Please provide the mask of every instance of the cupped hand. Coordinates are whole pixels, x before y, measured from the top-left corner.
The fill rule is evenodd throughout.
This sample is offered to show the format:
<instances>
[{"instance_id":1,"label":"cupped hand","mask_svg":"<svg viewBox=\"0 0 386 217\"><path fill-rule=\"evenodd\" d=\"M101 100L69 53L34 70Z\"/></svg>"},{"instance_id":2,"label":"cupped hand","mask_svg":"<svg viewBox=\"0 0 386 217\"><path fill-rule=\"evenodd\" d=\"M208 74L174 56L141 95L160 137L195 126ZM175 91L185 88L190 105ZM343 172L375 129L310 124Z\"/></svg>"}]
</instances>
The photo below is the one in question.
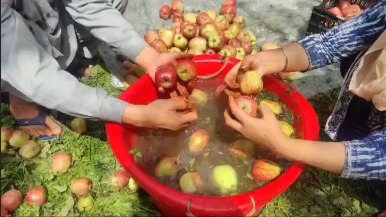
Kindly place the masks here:
<instances>
[{"instance_id":1,"label":"cupped hand","mask_svg":"<svg viewBox=\"0 0 386 217\"><path fill-rule=\"evenodd\" d=\"M286 138L286 137L282 132L281 128L274 114L270 109L270 108L264 105L260 106L260 118L255 118L251 117L243 111L238 107L234 98L229 96L229 109L224 112L225 121L226 125L227 125L240 133L246 137L246 138L259 144L267 146L272 149L276 152L276 144L280 141Z\"/></svg>"},{"instance_id":2,"label":"cupped hand","mask_svg":"<svg viewBox=\"0 0 386 217\"><path fill-rule=\"evenodd\" d=\"M141 123L141 127L156 128L160 128L172 130L178 130L189 125L191 123L197 120L198 116L197 111L191 108L190 104L186 100L182 98L173 98L169 99L160 99L153 102L149 104L144 107L142 112L144 117Z\"/></svg>"}]
</instances>

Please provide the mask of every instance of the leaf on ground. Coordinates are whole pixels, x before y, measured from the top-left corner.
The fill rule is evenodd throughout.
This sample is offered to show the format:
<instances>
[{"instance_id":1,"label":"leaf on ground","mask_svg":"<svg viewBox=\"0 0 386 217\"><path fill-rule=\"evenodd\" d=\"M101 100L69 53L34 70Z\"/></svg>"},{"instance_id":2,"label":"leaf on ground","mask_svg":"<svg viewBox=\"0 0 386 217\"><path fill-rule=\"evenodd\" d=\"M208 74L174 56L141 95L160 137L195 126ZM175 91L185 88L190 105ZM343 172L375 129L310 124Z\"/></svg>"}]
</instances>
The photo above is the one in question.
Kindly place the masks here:
<instances>
[{"instance_id":1,"label":"leaf on ground","mask_svg":"<svg viewBox=\"0 0 386 217\"><path fill-rule=\"evenodd\" d=\"M38 157L43 158L47 158L47 152L50 150L51 144L47 144L42 147L44 148L42 148L40 153Z\"/></svg>"},{"instance_id":2,"label":"leaf on ground","mask_svg":"<svg viewBox=\"0 0 386 217\"><path fill-rule=\"evenodd\" d=\"M70 210L72 210L75 203L74 199L73 199L72 195L68 195L68 197L65 203L60 212L57 216L67 216L69 214Z\"/></svg>"},{"instance_id":3,"label":"leaf on ground","mask_svg":"<svg viewBox=\"0 0 386 217\"><path fill-rule=\"evenodd\" d=\"M68 188L66 185L59 185L57 186L53 186L53 188L57 190L57 191L61 193L66 191Z\"/></svg>"}]
</instances>

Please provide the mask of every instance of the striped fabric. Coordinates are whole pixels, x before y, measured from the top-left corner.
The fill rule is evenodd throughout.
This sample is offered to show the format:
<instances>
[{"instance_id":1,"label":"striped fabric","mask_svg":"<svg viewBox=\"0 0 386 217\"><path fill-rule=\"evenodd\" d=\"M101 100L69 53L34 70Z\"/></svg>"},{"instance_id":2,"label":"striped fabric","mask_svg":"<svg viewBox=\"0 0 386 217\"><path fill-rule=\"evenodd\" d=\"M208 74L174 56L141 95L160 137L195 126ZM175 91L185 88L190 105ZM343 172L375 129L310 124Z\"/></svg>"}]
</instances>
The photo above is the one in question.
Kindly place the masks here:
<instances>
[{"instance_id":1,"label":"striped fabric","mask_svg":"<svg viewBox=\"0 0 386 217\"><path fill-rule=\"evenodd\" d=\"M351 78L358 65L358 60L386 29L386 0L380 0L375 6L366 10L363 14L336 27L325 33L312 35L297 42L305 48L310 61L310 66L309 70L325 66L357 53L361 53L352 65L349 71L344 78L341 91L336 105L333 112L329 118L326 125L325 131L332 139L336 140L338 130L343 122L353 95L348 89ZM345 141L346 151L346 158L345 167L341 177L356 179L358 178L369 179L377 179L386 180L386 113L373 109L369 118L368 124L372 132L364 140Z\"/></svg>"}]
</instances>

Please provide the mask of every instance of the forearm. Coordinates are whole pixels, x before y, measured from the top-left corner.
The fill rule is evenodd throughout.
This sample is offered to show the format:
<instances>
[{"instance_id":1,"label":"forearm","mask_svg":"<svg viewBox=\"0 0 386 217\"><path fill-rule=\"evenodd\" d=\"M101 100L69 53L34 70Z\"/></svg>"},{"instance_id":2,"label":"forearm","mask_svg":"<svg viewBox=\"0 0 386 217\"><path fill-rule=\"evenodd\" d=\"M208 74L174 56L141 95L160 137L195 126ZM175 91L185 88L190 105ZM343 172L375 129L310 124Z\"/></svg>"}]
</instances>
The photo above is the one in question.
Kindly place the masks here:
<instances>
[{"instance_id":1,"label":"forearm","mask_svg":"<svg viewBox=\"0 0 386 217\"><path fill-rule=\"evenodd\" d=\"M258 58L260 63L264 63L261 67L265 74L272 74L280 72L284 72L305 71L309 66L309 62L307 54L303 47L297 43L290 43L278 49L263 51L257 54L256 58Z\"/></svg>"},{"instance_id":2,"label":"forearm","mask_svg":"<svg viewBox=\"0 0 386 217\"><path fill-rule=\"evenodd\" d=\"M330 142L310 141L290 138L286 137L288 138L284 138L277 143L276 151L285 158L293 161L297 161L328 171L338 174L341 174L344 168L345 164L345 147L343 143L339 142Z\"/></svg>"}]
</instances>

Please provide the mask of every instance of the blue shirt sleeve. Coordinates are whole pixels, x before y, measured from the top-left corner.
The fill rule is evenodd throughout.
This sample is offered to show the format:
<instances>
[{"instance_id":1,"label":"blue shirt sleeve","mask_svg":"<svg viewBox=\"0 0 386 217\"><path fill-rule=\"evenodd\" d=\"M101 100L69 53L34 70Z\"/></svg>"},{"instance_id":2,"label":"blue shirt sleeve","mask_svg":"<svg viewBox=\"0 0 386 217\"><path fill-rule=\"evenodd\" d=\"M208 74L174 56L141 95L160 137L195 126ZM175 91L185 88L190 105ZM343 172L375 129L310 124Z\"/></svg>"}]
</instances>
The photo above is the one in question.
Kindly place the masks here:
<instances>
[{"instance_id":1,"label":"blue shirt sleeve","mask_svg":"<svg viewBox=\"0 0 386 217\"><path fill-rule=\"evenodd\" d=\"M335 27L324 33L311 35L297 42L303 46L306 51L310 62L309 66L309 70L322 67L338 61L342 58L355 54L362 50L367 49L381 34L385 30L386 24L386 0L382 0L374 6L366 10L359 16L340 25Z\"/></svg>"},{"instance_id":2,"label":"blue shirt sleeve","mask_svg":"<svg viewBox=\"0 0 386 217\"><path fill-rule=\"evenodd\" d=\"M362 140L356 140L344 142L346 149L346 157L344 170L341 177L356 179L362 178L365 179L375 179L386 180L386 131L377 131Z\"/></svg>"}]
</instances>

